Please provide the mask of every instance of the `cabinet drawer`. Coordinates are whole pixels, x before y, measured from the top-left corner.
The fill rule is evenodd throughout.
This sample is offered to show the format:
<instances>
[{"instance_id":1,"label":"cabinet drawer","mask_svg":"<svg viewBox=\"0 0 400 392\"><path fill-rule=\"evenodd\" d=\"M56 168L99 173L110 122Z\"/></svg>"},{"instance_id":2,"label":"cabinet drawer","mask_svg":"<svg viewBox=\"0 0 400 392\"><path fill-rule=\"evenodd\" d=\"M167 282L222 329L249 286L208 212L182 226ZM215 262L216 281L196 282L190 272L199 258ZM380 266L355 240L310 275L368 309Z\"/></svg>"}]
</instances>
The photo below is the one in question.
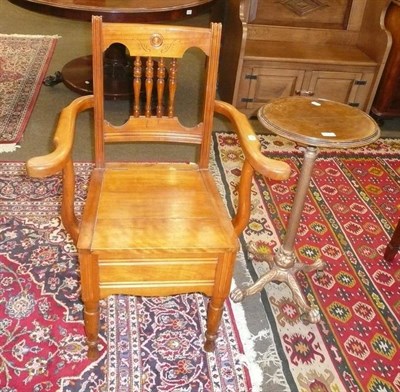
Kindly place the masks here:
<instances>
[{"instance_id":1,"label":"cabinet drawer","mask_svg":"<svg viewBox=\"0 0 400 392\"><path fill-rule=\"evenodd\" d=\"M99 277L101 283L124 282L144 282L167 281L184 281L188 280L197 281L208 281L214 279L217 261L214 259L199 259L195 260L177 260L173 261L155 260L148 261L138 260L103 260L99 261Z\"/></svg>"}]
</instances>

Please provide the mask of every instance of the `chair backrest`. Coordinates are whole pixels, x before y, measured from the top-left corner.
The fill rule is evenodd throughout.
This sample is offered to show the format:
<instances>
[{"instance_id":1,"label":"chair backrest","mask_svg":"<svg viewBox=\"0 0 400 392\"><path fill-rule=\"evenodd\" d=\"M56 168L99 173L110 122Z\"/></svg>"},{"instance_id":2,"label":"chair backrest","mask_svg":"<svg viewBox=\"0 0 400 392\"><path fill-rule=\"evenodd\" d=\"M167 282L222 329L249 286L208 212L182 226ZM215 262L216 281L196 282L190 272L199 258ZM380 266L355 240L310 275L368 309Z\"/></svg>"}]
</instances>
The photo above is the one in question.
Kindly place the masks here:
<instances>
[{"instance_id":1,"label":"chair backrest","mask_svg":"<svg viewBox=\"0 0 400 392\"><path fill-rule=\"evenodd\" d=\"M199 146L198 163L200 167L207 167L208 163L216 87L221 35L221 25L213 22L209 28L204 28L169 25L145 24L103 23L101 17L93 15L92 24L93 79L95 126L95 161L97 167L103 167L105 163L105 143L122 142L163 142L195 144ZM104 52L114 44L123 44L132 60L132 73L133 95L131 112L128 120L122 125L114 126L104 119ZM201 117L200 122L194 126L187 127L182 125L175 114L175 99L177 88L178 63L189 48L199 48L204 53L206 61Z\"/></svg>"}]
</instances>

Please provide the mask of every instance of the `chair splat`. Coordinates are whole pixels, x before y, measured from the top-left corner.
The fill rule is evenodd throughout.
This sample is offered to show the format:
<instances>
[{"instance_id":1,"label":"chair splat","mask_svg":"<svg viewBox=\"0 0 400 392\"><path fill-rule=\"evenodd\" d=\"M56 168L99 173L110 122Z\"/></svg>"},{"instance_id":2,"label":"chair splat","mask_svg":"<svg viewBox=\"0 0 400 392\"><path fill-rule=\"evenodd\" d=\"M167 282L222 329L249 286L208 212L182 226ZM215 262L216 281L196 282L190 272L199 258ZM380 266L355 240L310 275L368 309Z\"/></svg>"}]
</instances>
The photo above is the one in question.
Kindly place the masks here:
<instances>
[{"instance_id":1,"label":"chair splat","mask_svg":"<svg viewBox=\"0 0 400 392\"><path fill-rule=\"evenodd\" d=\"M140 93L141 89L142 67L142 63L141 58L140 56L136 56L134 61L133 74L133 87L134 95L133 116L135 117L139 117L140 113Z\"/></svg>"},{"instance_id":2,"label":"chair splat","mask_svg":"<svg viewBox=\"0 0 400 392\"><path fill-rule=\"evenodd\" d=\"M153 86L154 68L154 62L152 58L148 57L146 61L145 74L145 90L146 94L145 113L145 117L151 117L152 111L152 103L151 105L152 99Z\"/></svg>"},{"instance_id":3,"label":"chair splat","mask_svg":"<svg viewBox=\"0 0 400 392\"><path fill-rule=\"evenodd\" d=\"M170 59L169 69L167 73L167 63L166 59L162 57L158 58L136 56L133 61L133 101L132 116L136 118L142 115L148 118L155 116L159 118L166 116L170 118L174 117L175 113L175 98L177 86L177 58ZM143 113L141 109L143 105Z\"/></svg>"},{"instance_id":4,"label":"chair splat","mask_svg":"<svg viewBox=\"0 0 400 392\"><path fill-rule=\"evenodd\" d=\"M166 71L165 66L165 62L164 58L161 58L158 63L157 76L157 99L156 116L158 117L162 117L163 113L163 101L165 86Z\"/></svg>"},{"instance_id":5,"label":"chair splat","mask_svg":"<svg viewBox=\"0 0 400 392\"><path fill-rule=\"evenodd\" d=\"M168 83L169 87L169 91L168 112L168 117L171 117L170 118L174 116L174 111L175 97L177 86L177 59L173 58L170 65L169 72L169 81Z\"/></svg>"}]
</instances>

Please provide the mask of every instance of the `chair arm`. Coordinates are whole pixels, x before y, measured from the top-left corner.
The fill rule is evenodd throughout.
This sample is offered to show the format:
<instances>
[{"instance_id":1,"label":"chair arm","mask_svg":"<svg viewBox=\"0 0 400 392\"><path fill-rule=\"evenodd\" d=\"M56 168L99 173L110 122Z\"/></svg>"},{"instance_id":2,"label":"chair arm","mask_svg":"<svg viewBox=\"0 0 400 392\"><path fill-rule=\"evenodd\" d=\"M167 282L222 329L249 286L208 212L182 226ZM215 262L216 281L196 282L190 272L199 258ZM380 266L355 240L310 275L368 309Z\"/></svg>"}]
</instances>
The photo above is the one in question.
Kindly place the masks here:
<instances>
[{"instance_id":1,"label":"chair arm","mask_svg":"<svg viewBox=\"0 0 400 392\"><path fill-rule=\"evenodd\" d=\"M290 167L287 163L266 157L261 152L261 145L246 116L232 105L226 102L215 100L215 111L230 120L239 139L240 144L246 158L254 170L267 177L274 180L284 180L290 177Z\"/></svg>"},{"instance_id":2,"label":"chair arm","mask_svg":"<svg viewBox=\"0 0 400 392\"><path fill-rule=\"evenodd\" d=\"M63 109L60 115L53 140L55 148L52 152L46 155L32 158L27 161L26 166L27 172L29 176L41 178L52 175L62 170L70 159L74 140L76 119L79 113L93 107L93 95L88 95L76 99Z\"/></svg>"}]
</instances>

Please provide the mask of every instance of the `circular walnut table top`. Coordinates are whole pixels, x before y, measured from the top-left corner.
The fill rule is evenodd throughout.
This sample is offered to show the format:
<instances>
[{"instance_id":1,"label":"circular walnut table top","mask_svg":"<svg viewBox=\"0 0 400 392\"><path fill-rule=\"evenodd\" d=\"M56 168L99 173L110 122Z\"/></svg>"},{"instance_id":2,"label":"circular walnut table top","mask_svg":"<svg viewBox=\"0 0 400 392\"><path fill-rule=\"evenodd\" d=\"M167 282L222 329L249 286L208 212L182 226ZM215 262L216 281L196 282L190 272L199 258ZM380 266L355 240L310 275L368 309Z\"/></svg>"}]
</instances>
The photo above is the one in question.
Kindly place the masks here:
<instances>
[{"instance_id":1,"label":"circular walnut table top","mask_svg":"<svg viewBox=\"0 0 400 392\"><path fill-rule=\"evenodd\" d=\"M259 121L269 130L276 134L298 143L317 147L340 148L348 148L357 147L369 144L378 139L380 135L380 129L376 122L366 113L358 109L342 103L321 99L315 99L307 97L288 97L274 100L260 108L258 114Z\"/></svg>"}]
</instances>

